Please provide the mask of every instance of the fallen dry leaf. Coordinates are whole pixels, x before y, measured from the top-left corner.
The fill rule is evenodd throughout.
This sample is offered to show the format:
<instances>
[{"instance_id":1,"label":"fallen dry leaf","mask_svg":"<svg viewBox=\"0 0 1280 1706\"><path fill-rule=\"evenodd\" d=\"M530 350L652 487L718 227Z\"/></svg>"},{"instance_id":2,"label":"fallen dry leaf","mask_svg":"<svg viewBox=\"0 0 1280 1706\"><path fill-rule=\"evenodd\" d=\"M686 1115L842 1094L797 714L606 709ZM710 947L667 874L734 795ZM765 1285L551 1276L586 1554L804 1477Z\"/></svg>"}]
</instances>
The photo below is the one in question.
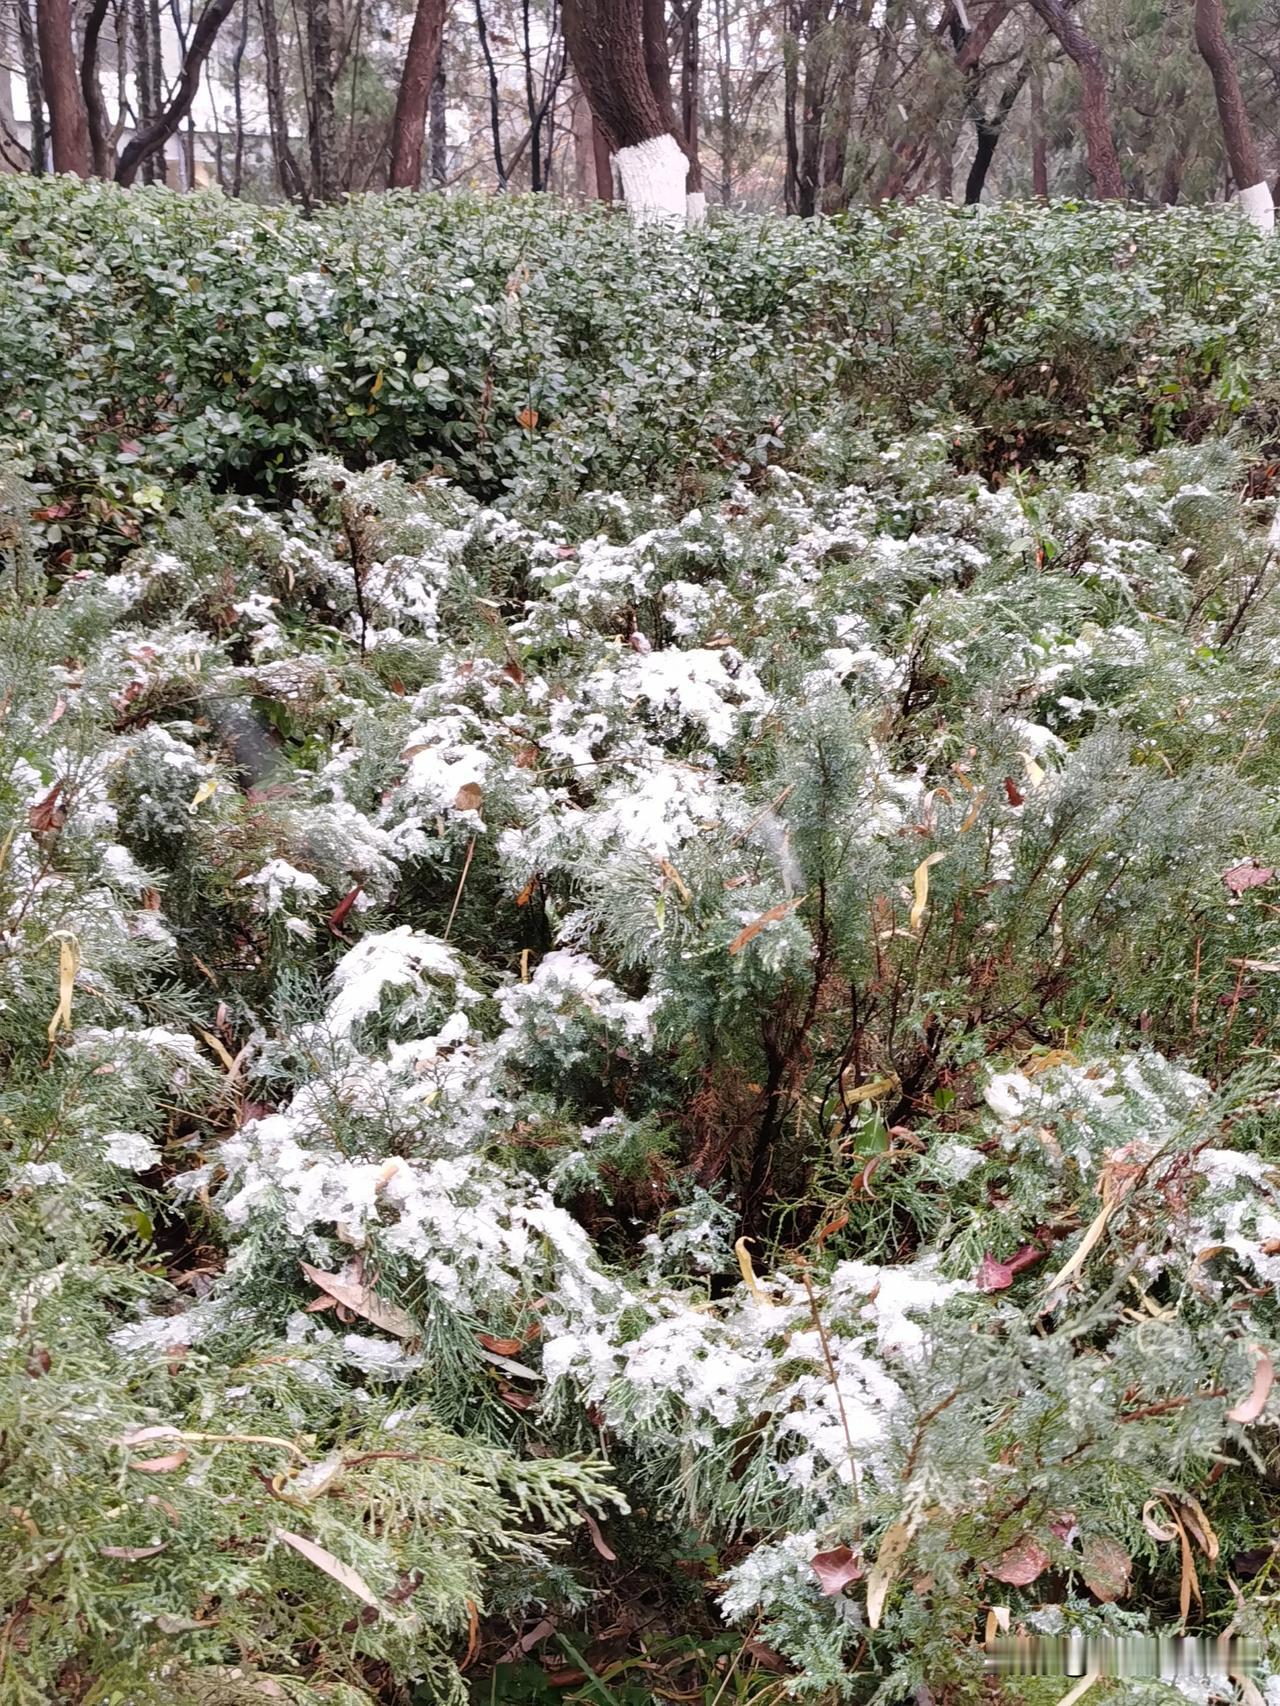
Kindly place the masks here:
<instances>
[{"instance_id":1,"label":"fallen dry leaf","mask_svg":"<svg viewBox=\"0 0 1280 1706\"><path fill-rule=\"evenodd\" d=\"M1269 883L1275 876L1274 869L1262 866L1253 858L1230 868L1222 873L1221 880L1229 893L1237 897L1248 890Z\"/></svg>"},{"instance_id":2,"label":"fallen dry leaf","mask_svg":"<svg viewBox=\"0 0 1280 1706\"><path fill-rule=\"evenodd\" d=\"M100 1555L110 1558L129 1562L140 1561L154 1556L164 1551L169 1543L165 1542L142 1547L104 1546L98 1548Z\"/></svg>"},{"instance_id":3,"label":"fallen dry leaf","mask_svg":"<svg viewBox=\"0 0 1280 1706\"><path fill-rule=\"evenodd\" d=\"M331 933L335 935L339 934L339 928L350 912L362 890L362 884L357 884L343 898L331 912L328 916L327 925Z\"/></svg>"},{"instance_id":4,"label":"fallen dry leaf","mask_svg":"<svg viewBox=\"0 0 1280 1706\"><path fill-rule=\"evenodd\" d=\"M1003 1554L997 1564L989 1569L989 1573L996 1579L1009 1585L1026 1586L1032 1583L1049 1568L1051 1560L1044 1548L1032 1536L1024 1536Z\"/></svg>"},{"instance_id":5,"label":"fallen dry leaf","mask_svg":"<svg viewBox=\"0 0 1280 1706\"><path fill-rule=\"evenodd\" d=\"M453 809L460 811L478 811L482 805L484 797L483 790L480 784L475 782L470 782L462 785L458 790L453 803Z\"/></svg>"},{"instance_id":6,"label":"fallen dry leaf","mask_svg":"<svg viewBox=\"0 0 1280 1706\"><path fill-rule=\"evenodd\" d=\"M861 1559L846 1545L815 1554L809 1561L817 1577L824 1595L833 1596L842 1592L847 1585L862 1578L865 1572Z\"/></svg>"},{"instance_id":7,"label":"fallen dry leaf","mask_svg":"<svg viewBox=\"0 0 1280 1706\"><path fill-rule=\"evenodd\" d=\"M913 877L913 890L914 898L909 917L909 927L913 932L919 927L928 904L929 890L929 873L931 868L946 857L945 851L938 850L928 856L916 867Z\"/></svg>"},{"instance_id":8,"label":"fallen dry leaf","mask_svg":"<svg viewBox=\"0 0 1280 1706\"><path fill-rule=\"evenodd\" d=\"M288 1545L308 1561L373 1609L381 1611L382 1607L373 1591L359 1574L318 1543L289 1531L276 1529L275 1538Z\"/></svg>"},{"instance_id":9,"label":"fallen dry leaf","mask_svg":"<svg viewBox=\"0 0 1280 1706\"><path fill-rule=\"evenodd\" d=\"M1081 1574L1089 1590L1103 1603L1113 1603L1127 1594L1133 1565L1130 1555L1119 1543L1107 1537L1089 1536L1082 1541Z\"/></svg>"},{"instance_id":10,"label":"fallen dry leaf","mask_svg":"<svg viewBox=\"0 0 1280 1706\"><path fill-rule=\"evenodd\" d=\"M1275 1378L1273 1365L1269 1356L1258 1347L1252 1346L1256 1356L1252 1386L1248 1395L1227 1412L1227 1419L1240 1423L1250 1423L1257 1420L1263 1413Z\"/></svg>"},{"instance_id":11,"label":"fallen dry leaf","mask_svg":"<svg viewBox=\"0 0 1280 1706\"><path fill-rule=\"evenodd\" d=\"M362 1318L385 1331L403 1339L411 1339L417 1336L419 1329L407 1313L382 1298L349 1270L341 1274L328 1274L303 1261L300 1265L309 1279L330 1297Z\"/></svg>"},{"instance_id":12,"label":"fallen dry leaf","mask_svg":"<svg viewBox=\"0 0 1280 1706\"><path fill-rule=\"evenodd\" d=\"M608 1561L613 1562L617 1561L616 1555L605 1540L597 1522L591 1513L584 1507L580 1507L580 1513L587 1528L594 1548L601 1557Z\"/></svg>"},{"instance_id":13,"label":"fallen dry leaf","mask_svg":"<svg viewBox=\"0 0 1280 1706\"><path fill-rule=\"evenodd\" d=\"M142 1460L131 1460L128 1467L135 1471L152 1474L168 1473L180 1468L188 1460L189 1454L185 1447L170 1454Z\"/></svg>"},{"instance_id":14,"label":"fallen dry leaf","mask_svg":"<svg viewBox=\"0 0 1280 1706\"><path fill-rule=\"evenodd\" d=\"M60 778L43 798L28 809L28 822L32 835L46 834L61 827L65 819L65 813L58 803L65 784Z\"/></svg>"},{"instance_id":15,"label":"fallen dry leaf","mask_svg":"<svg viewBox=\"0 0 1280 1706\"><path fill-rule=\"evenodd\" d=\"M874 1630L879 1627L887 1594L907 1553L918 1519L914 1518L893 1523L883 1534L876 1559L868 1575L866 1609L868 1626Z\"/></svg>"},{"instance_id":16,"label":"fallen dry leaf","mask_svg":"<svg viewBox=\"0 0 1280 1706\"><path fill-rule=\"evenodd\" d=\"M777 904L743 927L728 945L729 955L735 955L766 928L771 923L782 919L797 906L804 897L799 897Z\"/></svg>"}]
</instances>

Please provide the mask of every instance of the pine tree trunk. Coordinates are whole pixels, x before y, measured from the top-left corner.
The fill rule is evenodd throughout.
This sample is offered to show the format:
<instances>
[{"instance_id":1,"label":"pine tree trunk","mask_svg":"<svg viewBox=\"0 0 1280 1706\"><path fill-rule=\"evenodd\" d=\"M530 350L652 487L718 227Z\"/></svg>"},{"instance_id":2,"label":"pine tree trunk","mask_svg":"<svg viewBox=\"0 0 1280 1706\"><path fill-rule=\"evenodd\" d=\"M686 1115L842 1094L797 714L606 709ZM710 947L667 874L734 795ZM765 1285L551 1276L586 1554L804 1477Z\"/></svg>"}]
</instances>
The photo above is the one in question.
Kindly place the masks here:
<instances>
[{"instance_id":1,"label":"pine tree trunk","mask_svg":"<svg viewBox=\"0 0 1280 1706\"><path fill-rule=\"evenodd\" d=\"M1043 74L1038 64L1033 72L1031 96L1031 138L1033 193L1038 198L1047 199L1049 194Z\"/></svg>"},{"instance_id":2,"label":"pine tree trunk","mask_svg":"<svg viewBox=\"0 0 1280 1706\"><path fill-rule=\"evenodd\" d=\"M686 156L688 160L687 195L687 217L691 225L703 223L706 213L706 200L699 148L701 55L699 26L701 0L687 0L681 56L681 125Z\"/></svg>"},{"instance_id":3,"label":"pine tree trunk","mask_svg":"<svg viewBox=\"0 0 1280 1706\"><path fill-rule=\"evenodd\" d=\"M45 96L48 106L54 171L89 178L93 165L88 124L76 63L69 0L36 0L36 28Z\"/></svg>"},{"instance_id":4,"label":"pine tree trunk","mask_svg":"<svg viewBox=\"0 0 1280 1706\"><path fill-rule=\"evenodd\" d=\"M1210 71L1229 164L1239 199L1248 217L1262 231L1272 233L1275 223L1274 205L1252 129L1226 33L1222 0L1195 0L1195 31L1197 46Z\"/></svg>"},{"instance_id":5,"label":"pine tree trunk","mask_svg":"<svg viewBox=\"0 0 1280 1706\"><path fill-rule=\"evenodd\" d=\"M688 160L672 132L673 113L661 107L650 80L649 64L657 65L653 40L649 40L647 60L642 0L565 0L564 31L570 57L579 74L593 111L611 140L626 202L636 220L653 220L683 225L686 221Z\"/></svg>"},{"instance_id":6,"label":"pine tree trunk","mask_svg":"<svg viewBox=\"0 0 1280 1706\"><path fill-rule=\"evenodd\" d=\"M98 51L101 32L110 0L94 0L84 22L80 69L81 87L86 111L95 176L106 179L112 176L114 163L109 120L100 84L98 68Z\"/></svg>"},{"instance_id":7,"label":"pine tree trunk","mask_svg":"<svg viewBox=\"0 0 1280 1706\"><path fill-rule=\"evenodd\" d=\"M35 23L30 0L18 0L17 10L19 39L30 114L30 141L29 156L32 175L39 176L45 174L48 138L45 121L44 97Z\"/></svg>"},{"instance_id":8,"label":"pine tree trunk","mask_svg":"<svg viewBox=\"0 0 1280 1706\"><path fill-rule=\"evenodd\" d=\"M507 188L507 172L503 157L498 82L496 67L489 44L487 25L482 0L475 0L475 12L478 37L486 67L492 147L499 190Z\"/></svg>"},{"instance_id":9,"label":"pine tree trunk","mask_svg":"<svg viewBox=\"0 0 1280 1706\"><path fill-rule=\"evenodd\" d=\"M1124 200L1126 193L1111 126L1105 67L1097 44L1066 11L1060 0L1030 0L1032 7L1051 31L1076 66L1082 85L1082 113L1089 170L1098 198Z\"/></svg>"},{"instance_id":10,"label":"pine tree trunk","mask_svg":"<svg viewBox=\"0 0 1280 1706\"><path fill-rule=\"evenodd\" d=\"M446 184L448 163L446 91L446 79L442 50L437 56L437 62L429 99L429 113L428 124L431 180L438 188Z\"/></svg>"},{"instance_id":11,"label":"pine tree trunk","mask_svg":"<svg viewBox=\"0 0 1280 1706\"><path fill-rule=\"evenodd\" d=\"M231 194L237 198L242 194L243 180L245 131L244 121L242 68L248 41L249 19L249 0L242 0L240 27L232 62L235 133Z\"/></svg>"},{"instance_id":12,"label":"pine tree trunk","mask_svg":"<svg viewBox=\"0 0 1280 1706\"><path fill-rule=\"evenodd\" d=\"M327 202L336 199L338 185L336 123L332 33L331 0L307 0L307 40L311 74L310 152L312 171L312 191L317 200ZM420 161L421 125L418 145Z\"/></svg>"},{"instance_id":13,"label":"pine tree trunk","mask_svg":"<svg viewBox=\"0 0 1280 1706\"><path fill-rule=\"evenodd\" d=\"M273 0L258 0L263 42L263 63L268 111L268 122L279 181L286 198L308 200L302 172L292 152L289 140L281 62L278 24Z\"/></svg>"},{"instance_id":14,"label":"pine tree trunk","mask_svg":"<svg viewBox=\"0 0 1280 1706\"><path fill-rule=\"evenodd\" d=\"M734 169L732 90L732 35L730 27L728 0L715 0L716 11L717 59L717 80L720 108L718 119L721 161L720 194L721 205L727 209L732 204Z\"/></svg>"},{"instance_id":15,"label":"pine tree trunk","mask_svg":"<svg viewBox=\"0 0 1280 1706\"><path fill-rule=\"evenodd\" d=\"M607 134L598 119L593 113L591 120L595 170L596 198L609 203L614 200L614 177L612 159L612 152Z\"/></svg>"},{"instance_id":16,"label":"pine tree trunk","mask_svg":"<svg viewBox=\"0 0 1280 1706\"><path fill-rule=\"evenodd\" d=\"M411 32L398 92L392 130L389 187L417 189L421 186L424 137L428 109L439 63L445 17L445 0L417 0Z\"/></svg>"}]
</instances>

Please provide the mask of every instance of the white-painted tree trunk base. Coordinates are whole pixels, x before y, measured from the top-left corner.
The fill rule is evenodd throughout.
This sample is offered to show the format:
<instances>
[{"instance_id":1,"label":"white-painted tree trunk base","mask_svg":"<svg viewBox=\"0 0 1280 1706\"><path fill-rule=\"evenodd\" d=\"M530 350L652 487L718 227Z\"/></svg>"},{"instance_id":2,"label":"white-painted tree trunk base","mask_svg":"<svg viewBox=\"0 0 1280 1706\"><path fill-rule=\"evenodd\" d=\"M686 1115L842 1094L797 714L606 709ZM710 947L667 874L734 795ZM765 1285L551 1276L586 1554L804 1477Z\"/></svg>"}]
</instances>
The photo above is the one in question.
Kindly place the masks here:
<instances>
[{"instance_id":1,"label":"white-painted tree trunk base","mask_svg":"<svg viewBox=\"0 0 1280 1706\"><path fill-rule=\"evenodd\" d=\"M1268 183L1262 182L1241 190L1235 198L1243 213L1260 232L1270 235L1275 231L1275 207L1271 189Z\"/></svg>"},{"instance_id":2,"label":"white-painted tree trunk base","mask_svg":"<svg viewBox=\"0 0 1280 1706\"><path fill-rule=\"evenodd\" d=\"M699 226L705 223L707 206L705 193L701 191L688 193L686 200L686 215L687 223L690 227Z\"/></svg>"},{"instance_id":3,"label":"white-painted tree trunk base","mask_svg":"<svg viewBox=\"0 0 1280 1706\"><path fill-rule=\"evenodd\" d=\"M636 222L661 222L683 227L687 218L686 180L688 169L687 159L673 135L664 134L634 146L618 149L615 159L622 180L623 200Z\"/></svg>"}]
</instances>

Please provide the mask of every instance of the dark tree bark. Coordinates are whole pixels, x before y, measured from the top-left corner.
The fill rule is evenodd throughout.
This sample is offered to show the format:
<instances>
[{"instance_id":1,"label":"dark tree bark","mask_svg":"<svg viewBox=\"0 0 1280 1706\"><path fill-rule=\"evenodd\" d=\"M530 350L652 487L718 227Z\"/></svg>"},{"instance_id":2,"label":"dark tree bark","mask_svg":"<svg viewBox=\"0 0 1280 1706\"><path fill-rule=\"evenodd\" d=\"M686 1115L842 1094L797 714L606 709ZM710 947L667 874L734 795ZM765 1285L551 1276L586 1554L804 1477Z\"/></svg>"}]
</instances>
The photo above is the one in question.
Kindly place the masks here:
<instances>
[{"instance_id":1,"label":"dark tree bark","mask_svg":"<svg viewBox=\"0 0 1280 1706\"><path fill-rule=\"evenodd\" d=\"M732 84L732 39L728 0L716 0L717 78L719 102L718 125L721 157L720 196L721 205L727 208L732 204L734 164L734 138Z\"/></svg>"},{"instance_id":2,"label":"dark tree bark","mask_svg":"<svg viewBox=\"0 0 1280 1706\"><path fill-rule=\"evenodd\" d=\"M334 64L330 0L307 0L307 49L311 72L311 91L309 141L312 172L312 193L316 199L326 203L336 198L338 191L336 116L334 85Z\"/></svg>"},{"instance_id":3,"label":"dark tree bark","mask_svg":"<svg viewBox=\"0 0 1280 1706\"><path fill-rule=\"evenodd\" d=\"M1031 94L1031 138L1033 195L1046 200L1049 194L1043 74L1038 64L1033 71Z\"/></svg>"},{"instance_id":4,"label":"dark tree bark","mask_svg":"<svg viewBox=\"0 0 1280 1706\"><path fill-rule=\"evenodd\" d=\"M445 0L417 0L411 32L398 92L392 129L389 183L392 188L420 189L427 113L440 59L446 8Z\"/></svg>"},{"instance_id":5,"label":"dark tree bark","mask_svg":"<svg viewBox=\"0 0 1280 1706\"><path fill-rule=\"evenodd\" d=\"M164 107L166 90L165 85L162 33L160 11L160 0L147 0L146 13L146 27L148 38L148 53L151 70L151 99L147 112L145 124L139 119L138 132L148 127L158 119ZM144 179L150 183L164 183L166 179L166 160L163 151L147 155L143 168Z\"/></svg>"},{"instance_id":6,"label":"dark tree bark","mask_svg":"<svg viewBox=\"0 0 1280 1706\"><path fill-rule=\"evenodd\" d=\"M701 0L686 0L681 36L681 93L680 116L684 147L690 163L689 188L692 193L701 193L704 188L699 149L701 56L700 51L700 18Z\"/></svg>"},{"instance_id":7,"label":"dark tree bark","mask_svg":"<svg viewBox=\"0 0 1280 1706\"><path fill-rule=\"evenodd\" d=\"M785 161L784 192L784 207L787 215L799 214L800 157L798 124L799 98L799 61L800 55L798 18L794 7L789 7L788 37L783 43L784 63L784 99L783 106Z\"/></svg>"},{"instance_id":8,"label":"dark tree bark","mask_svg":"<svg viewBox=\"0 0 1280 1706\"><path fill-rule=\"evenodd\" d=\"M614 199L613 171L609 139L598 118L592 113L591 119L596 191L596 199L611 203Z\"/></svg>"},{"instance_id":9,"label":"dark tree bark","mask_svg":"<svg viewBox=\"0 0 1280 1706\"><path fill-rule=\"evenodd\" d=\"M613 150L637 146L670 130L670 114L663 114L650 82L642 20L642 0L565 0L564 29L571 59L581 79L592 111L604 129Z\"/></svg>"},{"instance_id":10,"label":"dark tree bark","mask_svg":"<svg viewBox=\"0 0 1280 1706\"><path fill-rule=\"evenodd\" d=\"M248 41L249 21L249 0L242 0L240 27L233 56L232 65L235 135L231 191L233 196L239 197L242 193L243 181L245 130L244 123L242 69Z\"/></svg>"},{"instance_id":11,"label":"dark tree bark","mask_svg":"<svg viewBox=\"0 0 1280 1706\"><path fill-rule=\"evenodd\" d=\"M429 99L428 129L430 154L430 173L432 181L437 187L443 187L447 179L448 160L446 90L446 77L442 51L438 56Z\"/></svg>"},{"instance_id":12,"label":"dark tree bark","mask_svg":"<svg viewBox=\"0 0 1280 1706\"><path fill-rule=\"evenodd\" d=\"M965 204L973 205L979 204L988 174L1006 124L1029 78L1031 69L1029 61L1025 59L1002 93L994 113L989 114L978 108L974 110L975 140L975 154L966 183Z\"/></svg>"},{"instance_id":13,"label":"dark tree bark","mask_svg":"<svg viewBox=\"0 0 1280 1706\"><path fill-rule=\"evenodd\" d=\"M1102 56L1097 44L1069 14L1059 0L1030 0L1030 4L1055 37L1076 66L1082 84L1082 112L1089 172L1098 198L1123 200L1126 193L1111 126L1106 77Z\"/></svg>"},{"instance_id":14,"label":"dark tree bark","mask_svg":"<svg viewBox=\"0 0 1280 1706\"><path fill-rule=\"evenodd\" d=\"M1197 46L1210 72L1229 165L1236 189L1243 190L1264 182L1265 175L1241 89L1225 28L1222 0L1195 0L1195 34Z\"/></svg>"},{"instance_id":15,"label":"dark tree bark","mask_svg":"<svg viewBox=\"0 0 1280 1706\"><path fill-rule=\"evenodd\" d=\"M89 178L92 174L93 164L88 123L75 57L70 0L36 0L36 27L45 98L48 106L54 171Z\"/></svg>"},{"instance_id":16,"label":"dark tree bark","mask_svg":"<svg viewBox=\"0 0 1280 1706\"><path fill-rule=\"evenodd\" d=\"M536 193L546 188L543 171L540 102L535 83L531 29L531 0L521 0L522 41L521 48L524 77L527 116L529 121L531 190Z\"/></svg>"},{"instance_id":17,"label":"dark tree bark","mask_svg":"<svg viewBox=\"0 0 1280 1706\"><path fill-rule=\"evenodd\" d=\"M31 0L18 0L17 8L19 39L30 114L31 136L29 155L32 175L39 176L45 173L48 138L45 120L45 105L35 22L31 7Z\"/></svg>"},{"instance_id":18,"label":"dark tree bark","mask_svg":"<svg viewBox=\"0 0 1280 1706\"><path fill-rule=\"evenodd\" d=\"M110 0L94 0L84 22L80 69L81 88L85 106L94 171L99 178L110 179L114 165L110 123L99 79L98 56L101 32Z\"/></svg>"},{"instance_id":19,"label":"dark tree bark","mask_svg":"<svg viewBox=\"0 0 1280 1706\"><path fill-rule=\"evenodd\" d=\"M191 37L172 98L164 109L147 128L139 130L122 151L115 173L116 181L126 185L132 183L140 166L160 151L177 131L188 114L197 91L204 64L219 32L238 0L210 0Z\"/></svg>"},{"instance_id":20,"label":"dark tree bark","mask_svg":"<svg viewBox=\"0 0 1280 1706\"><path fill-rule=\"evenodd\" d=\"M268 121L276 167L282 190L287 198L300 200L309 206L309 198L301 169L292 151L289 141L281 60L278 23L273 0L258 0L263 42L263 60L268 110Z\"/></svg>"},{"instance_id":21,"label":"dark tree bark","mask_svg":"<svg viewBox=\"0 0 1280 1706\"><path fill-rule=\"evenodd\" d=\"M478 37L486 67L489 102L490 124L493 154L499 190L507 188L507 170L503 158L500 117L499 90L496 68L489 42L487 24L483 8L483 0L475 0L475 10Z\"/></svg>"}]
</instances>

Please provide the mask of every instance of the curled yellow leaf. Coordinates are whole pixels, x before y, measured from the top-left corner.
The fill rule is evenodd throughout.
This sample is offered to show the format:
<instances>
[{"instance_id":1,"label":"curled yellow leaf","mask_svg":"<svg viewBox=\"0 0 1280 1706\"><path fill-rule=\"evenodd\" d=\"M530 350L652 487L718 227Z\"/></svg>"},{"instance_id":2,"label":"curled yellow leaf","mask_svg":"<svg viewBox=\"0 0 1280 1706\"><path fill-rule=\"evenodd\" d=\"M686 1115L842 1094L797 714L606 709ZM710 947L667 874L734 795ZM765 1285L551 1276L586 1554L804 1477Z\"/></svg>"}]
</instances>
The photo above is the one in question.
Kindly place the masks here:
<instances>
[{"instance_id":1,"label":"curled yellow leaf","mask_svg":"<svg viewBox=\"0 0 1280 1706\"><path fill-rule=\"evenodd\" d=\"M80 964L80 953L77 938L68 932L58 932L57 937L59 944L59 999L47 1031L49 1042L54 1042L59 1031L71 1029L72 998L74 983Z\"/></svg>"},{"instance_id":2,"label":"curled yellow leaf","mask_svg":"<svg viewBox=\"0 0 1280 1706\"><path fill-rule=\"evenodd\" d=\"M743 1280L757 1305L763 1307L772 1307L772 1303L760 1286L754 1271L752 1260L747 1247L747 1238L741 1237L735 1243L734 1248Z\"/></svg>"},{"instance_id":3,"label":"curled yellow leaf","mask_svg":"<svg viewBox=\"0 0 1280 1706\"><path fill-rule=\"evenodd\" d=\"M946 853L940 850L929 855L916 867L913 877L914 899L909 918L909 924L912 931L918 929L928 904L929 892L929 870L946 857Z\"/></svg>"}]
</instances>

